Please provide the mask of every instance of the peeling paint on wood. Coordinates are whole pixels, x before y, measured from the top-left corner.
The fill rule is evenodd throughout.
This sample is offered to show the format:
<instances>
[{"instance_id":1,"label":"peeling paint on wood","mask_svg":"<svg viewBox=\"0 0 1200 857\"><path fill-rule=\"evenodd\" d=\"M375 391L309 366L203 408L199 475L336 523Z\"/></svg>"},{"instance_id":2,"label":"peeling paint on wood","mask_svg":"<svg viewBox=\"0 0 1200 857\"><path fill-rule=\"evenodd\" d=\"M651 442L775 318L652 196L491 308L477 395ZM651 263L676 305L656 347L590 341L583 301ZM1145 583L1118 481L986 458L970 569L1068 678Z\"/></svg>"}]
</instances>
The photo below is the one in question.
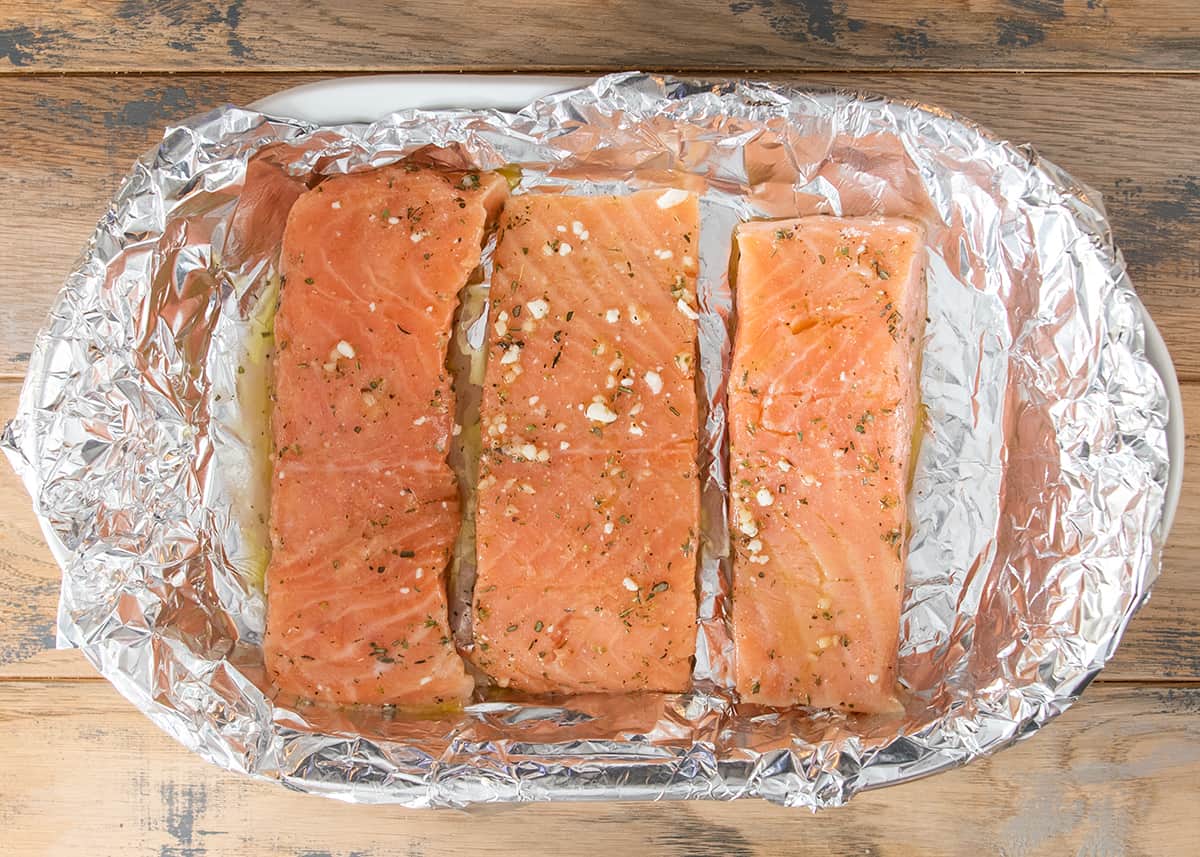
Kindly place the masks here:
<instances>
[{"instance_id":1,"label":"peeling paint on wood","mask_svg":"<svg viewBox=\"0 0 1200 857\"><path fill-rule=\"evenodd\" d=\"M1065 16L1064 0L1008 0L1008 4L1015 9L1029 14L1045 21L1062 20Z\"/></svg>"},{"instance_id":2,"label":"peeling paint on wood","mask_svg":"<svg viewBox=\"0 0 1200 857\"><path fill-rule=\"evenodd\" d=\"M163 809L165 830L174 840L173 844L163 846L160 852L162 857L199 857L206 849L195 847L194 837L197 817L203 817L208 808L207 789L193 784L172 782L165 782L160 788L160 802Z\"/></svg>"},{"instance_id":3,"label":"peeling paint on wood","mask_svg":"<svg viewBox=\"0 0 1200 857\"><path fill-rule=\"evenodd\" d=\"M128 101L117 111L104 113L104 126L109 129L124 129L135 128L158 129L170 121L183 119L198 111L197 104L185 88L178 86L168 86L159 88L148 88L143 91L142 98Z\"/></svg>"},{"instance_id":4,"label":"peeling paint on wood","mask_svg":"<svg viewBox=\"0 0 1200 857\"><path fill-rule=\"evenodd\" d=\"M833 70L906 67L925 70L973 68L1150 69L1200 69L1195 37L1188 31L1197 7L1189 0L1150 0L1113 4L1095 0L907 0L903 3L854 0L607 0L601 7L591 0L475 0L469 14L439 0L385 0L368 6L320 0L281 6L274 0L131 0L92 4L10 0L0 12L0 74L55 71L176 72L253 71L347 71L577 69L709 70L713 68ZM496 22L502 22L504 38L495 38ZM619 38L604 27L619 22Z\"/></svg>"},{"instance_id":5,"label":"peeling paint on wood","mask_svg":"<svg viewBox=\"0 0 1200 857\"><path fill-rule=\"evenodd\" d=\"M27 26L0 28L0 61L6 60L14 68L27 68L44 61L56 58L59 54L56 46L64 34L60 31L53 30L45 31L36 31Z\"/></svg>"},{"instance_id":6,"label":"peeling paint on wood","mask_svg":"<svg viewBox=\"0 0 1200 857\"><path fill-rule=\"evenodd\" d=\"M929 33L930 21L926 18L915 18L911 27L897 32L891 37L891 44L896 53L909 58L918 58L928 53L932 46L932 41Z\"/></svg>"},{"instance_id":7,"label":"peeling paint on wood","mask_svg":"<svg viewBox=\"0 0 1200 857\"><path fill-rule=\"evenodd\" d=\"M251 51L242 40L239 31L242 19L244 0L227 3L156 2L156 0L123 0L117 7L114 17L139 28L154 29L164 26L173 38L166 44L173 50L194 53L201 51L200 45L213 37L214 31L225 33L225 45L231 59L244 60L252 57Z\"/></svg>"},{"instance_id":8,"label":"peeling paint on wood","mask_svg":"<svg viewBox=\"0 0 1200 857\"><path fill-rule=\"evenodd\" d=\"M830 0L740 0L730 4L730 10L737 16L754 9L760 13L774 32L786 39L802 43L814 41L832 45L837 43L843 31L859 32L863 22L848 19L843 11L845 3L835 3Z\"/></svg>"},{"instance_id":9,"label":"peeling paint on wood","mask_svg":"<svg viewBox=\"0 0 1200 857\"><path fill-rule=\"evenodd\" d=\"M1008 18L997 18L996 23L996 44L1001 47L1008 48L1028 48L1041 43L1045 41L1046 35L1040 23L1028 20Z\"/></svg>"},{"instance_id":10,"label":"peeling paint on wood","mask_svg":"<svg viewBox=\"0 0 1200 857\"><path fill-rule=\"evenodd\" d=\"M1132 274L1138 278L1150 271L1167 271L1175 277L1200 278L1200 176L1193 174L1178 174L1153 183L1129 177L1116 178L1108 188L1102 188L1114 227L1122 230L1137 229L1141 240L1125 246L1124 253Z\"/></svg>"}]
</instances>

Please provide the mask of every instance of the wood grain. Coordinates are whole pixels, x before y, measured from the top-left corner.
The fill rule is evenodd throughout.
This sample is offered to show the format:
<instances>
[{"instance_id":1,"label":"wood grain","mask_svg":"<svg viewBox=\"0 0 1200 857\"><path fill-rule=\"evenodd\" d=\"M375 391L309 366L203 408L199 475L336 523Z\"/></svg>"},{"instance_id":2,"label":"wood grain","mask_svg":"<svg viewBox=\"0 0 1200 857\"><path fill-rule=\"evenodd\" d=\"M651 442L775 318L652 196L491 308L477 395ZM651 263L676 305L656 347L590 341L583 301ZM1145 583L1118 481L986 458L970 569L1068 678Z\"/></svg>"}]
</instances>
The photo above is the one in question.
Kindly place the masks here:
<instances>
[{"instance_id":1,"label":"wood grain","mask_svg":"<svg viewBox=\"0 0 1200 857\"><path fill-rule=\"evenodd\" d=\"M378 70L643 69L1012 69L1196 69L1200 60L1200 16L1192 0L910 0L904 3L881 3L876 0L605 0L480 0L467 6L435 0L281 3L270 0L212 0L192 3L143 0L44 3L39 0L10 0L0 12L0 73L59 71L89 72Z\"/></svg>"},{"instance_id":2,"label":"wood grain","mask_svg":"<svg viewBox=\"0 0 1200 857\"><path fill-rule=\"evenodd\" d=\"M0 826L10 853L214 857L294 854L302 857L546 853L589 856L616 848L626 853L662 855L847 854L899 857L918 855L1194 855L1200 832L1193 799L1200 772L1200 688L1098 687L1056 722L1017 747L937 777L858 796L845 808L813 815L752 800L729 803L654 804L590 803L476 808L467 813L356 806L290 793L277 785L252 781L208 765L161 733L105 683L0 684L0 755L18 776L0 778Z\"/></svg>"},{"instance_id":3,"label":"wood grain","mask_svg":"<svg viewBox=\"0 0 1200 857\"><path fill-rule=\"evenodd\" d=\"M1151 601L1135 619L1114 660L1101 675L1100 681L1200 681L1200 637L1195 618L1200 612L1200 384L1192 383L1184 387L1185 424L1192 427L1188 435L1183 498L1174 531L1165 552L1163 575L1155 587ZM94 670L78 656L44 651L54 644L53 626L57 608L59 572L44 543L24 489L9 467L0 463L0 679L94 677ZM7 421L15 410L18 383L0 381L0 422Z\"/></svg>"},{"instance_id":4,"label":"wood grain","mask_svg":"<svg viewBox=\"0 0 1200 857\"><path fill-rule=\"evenodd\" d=\"M936 103L968 115L1010 140L1036 140L1039 151L1103 193L1108 203L1115 234L1140 293L1162 329L1182 378L1200 380L1200 339L1193 334L1200 302L1200 138L1192 132L1200 118L1200 76L1189 77L944 74L940 75L789 75L777 79L813 86L843 85ZM310 76L241 75L224 77L135 77L10 78L0 90L0 197L6 200L0 215L0 377L21 377L35 332L43 322L50 303L132 161L160 138L164 125L224 103L247 104L273 91L315 79Z\"/></svg>"},{"instance_id":5,"label":"wood grain","mask_svg":"<svg viewBox=\"0 0 1200 857\"><path fill-rule=\"evenodd\" d=\"M0 678L10 665L24 664L11 673L28 675L26 660L56 645L54 627L60 583L60 572L45 542L33 512L31 500L23 485L5 460L0 465ZM0 382L0 425L6 424L15 412L19 386L12 382ZM72 673L79 674L87 667L77 660ZM40 675L47 674L34 668L33 672Z\"/></svg>"}]
</instances>

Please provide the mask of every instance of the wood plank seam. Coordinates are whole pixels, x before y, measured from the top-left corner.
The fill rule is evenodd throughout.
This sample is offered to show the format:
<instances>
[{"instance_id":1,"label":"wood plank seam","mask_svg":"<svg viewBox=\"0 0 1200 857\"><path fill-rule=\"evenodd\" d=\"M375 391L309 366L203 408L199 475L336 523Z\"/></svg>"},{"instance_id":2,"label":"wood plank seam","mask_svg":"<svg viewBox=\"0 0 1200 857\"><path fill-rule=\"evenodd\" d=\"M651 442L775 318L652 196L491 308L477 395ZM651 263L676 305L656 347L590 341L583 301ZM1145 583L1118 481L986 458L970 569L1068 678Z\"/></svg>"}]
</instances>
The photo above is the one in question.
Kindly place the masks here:
<instances>
[{"instance_id":1,"label":"wood plank seam","mask_svg":"<svg viewBox=\"0 0 1200 857\"><path fill-rule=\"evenodd\" d=\"M707 65L701 68L640 63L614 66L585 65L527 66L523 67L505 66L424 65L420 66L283 67L268 69L223 69L219 67L188 69L185 75L198 78L257 77L317 76L342 77L385 75L417 76L422 74L481 75L501 77L514 75L593 76L631 71L678 76L685 79L731 78L761 79L789 75L858 76L888 73L909 76L978 75L1099 76L1200 77L1200 70L1185 67L1148 69L1133 67L1087 68L1042 66L1030 67L946 67L896 66L885 69L874 66L850 66L833 68L817 65L799 65L782 70L778 67L766 67ZM115 73L101 67L87 67L56 71L27 71L0 67L0 78L28 80L60 80L78 77L118 76L122 79L132 80L176 75L181 73L169 68L150 68Z\"/></svg>"}]
</instances>

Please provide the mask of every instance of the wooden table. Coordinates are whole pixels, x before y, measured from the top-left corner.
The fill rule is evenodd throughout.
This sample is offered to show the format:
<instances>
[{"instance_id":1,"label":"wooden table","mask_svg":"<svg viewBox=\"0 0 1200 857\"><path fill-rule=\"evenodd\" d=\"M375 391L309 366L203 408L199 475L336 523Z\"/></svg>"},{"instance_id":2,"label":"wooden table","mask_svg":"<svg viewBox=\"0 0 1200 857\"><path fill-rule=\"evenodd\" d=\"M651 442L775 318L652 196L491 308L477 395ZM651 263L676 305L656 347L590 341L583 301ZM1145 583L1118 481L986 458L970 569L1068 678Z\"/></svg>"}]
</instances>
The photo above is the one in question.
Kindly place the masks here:
<instances>
[{"instance_id":1,"label":"wooden table","mask_svg":"<svg viewBox=\"0 0 1200 857\"><path fill-rule=\"evenodd\" d=\"M389 71L599 71L621 69L746 73L798 83L858 87L931 101L971 116L1010 140L1035 142L1040 151L1103 193L1137 288L1162 329L1184 383L1185 420L1200 427L1200 22L1196 0L910 0L904 3L813 0L513 0L283 3L278 0L74 2L3 0L0 14L0 420L12 415L34 336L60 284L132 159L156 141L164 124L226 102L244 104L276 90L336 74ZM852 853L857 854L1200 854L1200 443L1190 434L1183 501L1152 601L1136 619L1116 659L1074 708L1031 740L988 760L920 782L860 796L847 808L814 816L749 800L732 804L593 804L482 808L465 814L347 806L243 779L209 766L162 734L92 671L76 652L51 652L59 572L46 549L21 486L6 465L0 468L0 842L4 854L136 855L339 855L644 852L658 854Z\"/></svg>"}]
</instances>

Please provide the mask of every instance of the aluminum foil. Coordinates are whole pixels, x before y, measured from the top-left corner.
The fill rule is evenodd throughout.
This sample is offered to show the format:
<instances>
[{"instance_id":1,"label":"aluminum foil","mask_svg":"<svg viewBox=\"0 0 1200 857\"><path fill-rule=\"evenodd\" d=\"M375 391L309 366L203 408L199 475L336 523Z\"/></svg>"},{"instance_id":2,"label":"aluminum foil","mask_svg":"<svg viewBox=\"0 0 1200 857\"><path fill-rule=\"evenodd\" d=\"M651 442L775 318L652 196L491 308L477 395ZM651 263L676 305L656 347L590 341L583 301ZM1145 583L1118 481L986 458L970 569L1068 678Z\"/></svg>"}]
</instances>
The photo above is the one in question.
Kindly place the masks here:
<instances>
[{"instance_id":1,"label":"aluminum foil","mask_svg":"<svg viewBox=\"0 0 1200 857\"><path fill-rule=\"evenodd\" d=\"M1144 356L1142 315L1096 194L1026 148L1016 148L937 108L850 93L801 91L748 82L694 82L624 73L515 112L405 111L372 124L321 128L229 106L167 129L161 145L136 163L58 299L34 350L17 417L7 428L3 445L28 486L64 572L58 628L60 646L78 647L119 690L179 741L219 765L339 799L421 806L577 798L731 798L755 795L789 805L832 806L859 792L961 764L1027 736L1068 707L1110 656L1158 570L1167 460L1167 403L1160 380ZM700 383L704 405L705 531L695 691L682 695L600 696L525 702L483 697L460 713L418 718L385 708L288 707L274 700L262 664L266 403L269 335L282 223L299 182L388 163L413 154L454 165L523 167L518 193L551 186L586 193L680 184L702 191ZM914 477L900 661L907 711L891 718L743 708L730 691L724 385L730 350L729 235L739 219L814 213L904 215L922 220L929 234L927 334L920 384L927 414Z\"/></svg>"}]
</instances>

